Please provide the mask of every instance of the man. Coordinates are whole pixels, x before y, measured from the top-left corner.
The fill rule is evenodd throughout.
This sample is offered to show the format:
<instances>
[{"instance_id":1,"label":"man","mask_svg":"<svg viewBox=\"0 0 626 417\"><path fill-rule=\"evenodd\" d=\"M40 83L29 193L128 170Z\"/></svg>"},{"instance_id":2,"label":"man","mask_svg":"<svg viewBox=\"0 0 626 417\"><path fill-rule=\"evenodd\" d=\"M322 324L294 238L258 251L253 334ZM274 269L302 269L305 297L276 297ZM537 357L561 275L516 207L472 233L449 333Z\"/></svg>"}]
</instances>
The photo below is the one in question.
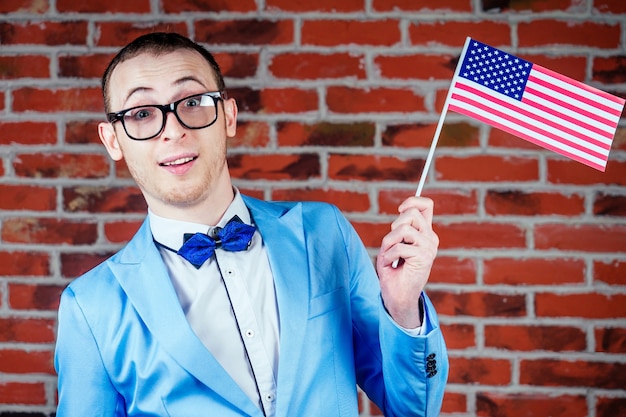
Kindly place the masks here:
<instances>
[{"instance_id":1,"label":"man","mask_svg":"<svg viewBox=\"0 0 626 417\"><path fill-rule=\"evenodd\" d=\"M448 371L446 350L433 307L423 292L439 241L432 229L433 201L423 198L410 198L399 206L400 215L383 241L376 263L379 278L357 234L335 207L327 204L263 202L243 195L231 184L226 158L226 141L236 134L237 105L227 97L220 69L206 49L177 34L154 33L138 38L119 52L103 75L103 91L108 122L99 124L99 135L112 159L124 160L149 205L148 217L133 239L120 252L68 286L61 298L55 364L59 377L58 417L160 416L164 417L233 416L329 417L358 415L357 383L388 416L438 416Z\"/></svg>"}]
</instances>

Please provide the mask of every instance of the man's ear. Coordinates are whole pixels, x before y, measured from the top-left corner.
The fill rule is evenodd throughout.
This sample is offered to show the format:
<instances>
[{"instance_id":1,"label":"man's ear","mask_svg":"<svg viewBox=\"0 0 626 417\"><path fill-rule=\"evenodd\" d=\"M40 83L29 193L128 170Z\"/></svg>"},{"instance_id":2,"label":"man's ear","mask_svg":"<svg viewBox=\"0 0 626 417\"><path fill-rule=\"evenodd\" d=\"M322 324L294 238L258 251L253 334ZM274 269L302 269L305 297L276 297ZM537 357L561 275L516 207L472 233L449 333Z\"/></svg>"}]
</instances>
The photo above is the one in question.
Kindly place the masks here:
<instances>
[{"instance_id":1,"label":"man's ear","mask_svg":"<svg viewBox=\"0 0 626 417\"><path fill-rule=\"evenodd\" d=\"M226 130L227 137L234 137L236 133L236 129L238 110L235 99L231 98L223 101L224 107Z\"/></svg>"},{"instance_id":2,"label":"man's ear","mask_svg":"<svg viewBox=\"0 0 626 417\"><path fill-rule=\"evenodd\" d=\"M105 123L103 122L98 125L98 131L100 139L104 145L111 158L115 161L120 161L123 157L123 153L118 141L116 133L114 128L111 123Z\"/></svg>"}]
</instances>

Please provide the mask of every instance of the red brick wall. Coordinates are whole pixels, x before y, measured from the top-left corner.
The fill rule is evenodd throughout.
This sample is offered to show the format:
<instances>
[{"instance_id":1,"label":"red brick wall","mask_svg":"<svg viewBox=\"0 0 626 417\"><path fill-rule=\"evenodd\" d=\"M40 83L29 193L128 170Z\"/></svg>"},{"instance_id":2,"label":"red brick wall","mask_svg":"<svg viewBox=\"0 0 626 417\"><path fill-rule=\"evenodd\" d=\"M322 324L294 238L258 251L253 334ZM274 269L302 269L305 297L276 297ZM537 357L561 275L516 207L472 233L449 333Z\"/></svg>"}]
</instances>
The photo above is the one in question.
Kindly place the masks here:
<instances>
[{"instance_id":1,"label":"red brick wall","mask_svg":"<svg viewBox=\"0 0 626 417\"><path fill-rule=\"evenodd\" d=\"M622 0L145 0L1 0L0 11L0 416L49 416L55 410L56 384L52 361L59 291L74 277L106 258L130 237L142 219L146 206L123 165L110 162L94 128L103 119L98 76L117 49L137 35L152 30L176 30L210 46L222 64L231 95L238 100L241 112L239 134L230 149L230 164L239 188L266 199L326 200L336 204L351 218L373 255L401 199L413 194L464 39L468 35L618 95L626 96L626 2ZM447 117L434 163L423 194L435 200L441 248L428 289L439 310L450 353L451 370L444 406L444 416L520 416L615 417L626 413L626 120L618 131L606 172L601 173L451 112ZM362 415L381 415L364 398Z\"/></svg>"}]
</instances>

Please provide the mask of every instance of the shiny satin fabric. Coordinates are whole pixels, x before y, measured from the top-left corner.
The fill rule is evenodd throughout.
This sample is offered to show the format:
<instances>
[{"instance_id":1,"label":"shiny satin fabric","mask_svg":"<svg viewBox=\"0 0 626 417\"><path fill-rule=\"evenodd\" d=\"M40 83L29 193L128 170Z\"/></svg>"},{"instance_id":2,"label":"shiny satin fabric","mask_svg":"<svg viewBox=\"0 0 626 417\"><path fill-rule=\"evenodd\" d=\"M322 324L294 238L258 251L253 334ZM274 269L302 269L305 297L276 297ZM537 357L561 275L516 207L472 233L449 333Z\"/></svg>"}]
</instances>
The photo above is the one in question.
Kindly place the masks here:
<instances>
[{"instance_id":1,"label":"shiny satin fabric","mask_svg":"<svg viewBox=\"0 0 626 417\"><path fill-rule=\"evenodd\" d=\"M266 245L274 277L280 318L280 355L277 379L276 417L358 416L357 383L388 416L438 416L448 373L447 353L434 309L426 295L422 295L427 316L425 336L409 336L389 319L380 301L378 281L369 256L351 225L333 206L320 203L269 203L243 196ZM239 388L194 334L186 320L146 221L129 244L113 257L73 282L62 295L55 363L59 378L59 398L58 417L106 417L129 416L191 417L198 416L262 416L262 412ZM432 372L433 356L437 359L437 373Z\"/></svg>"}]
</instances>

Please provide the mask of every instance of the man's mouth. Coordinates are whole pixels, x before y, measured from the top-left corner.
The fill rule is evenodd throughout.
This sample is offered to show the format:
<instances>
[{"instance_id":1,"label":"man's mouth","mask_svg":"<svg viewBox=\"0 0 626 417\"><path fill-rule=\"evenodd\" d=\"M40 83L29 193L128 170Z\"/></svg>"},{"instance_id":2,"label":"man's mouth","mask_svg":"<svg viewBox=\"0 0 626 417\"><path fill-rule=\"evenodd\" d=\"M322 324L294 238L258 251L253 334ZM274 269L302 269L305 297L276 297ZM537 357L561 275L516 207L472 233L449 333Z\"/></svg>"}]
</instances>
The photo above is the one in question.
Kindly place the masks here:
<instances>
[{"instance_id":1,"label":"man's mouth","mask_svg":"<svg viewBox=\"0 0 626 417\"><path fill-rule=\"evenodd\" d=\"M179 158L174 160L160 163L161 164L158 165L167 167L178 166L183 165L192 161L196 159L198 157L182 157L184 158Z\"/></svg>"}]
</instances>

